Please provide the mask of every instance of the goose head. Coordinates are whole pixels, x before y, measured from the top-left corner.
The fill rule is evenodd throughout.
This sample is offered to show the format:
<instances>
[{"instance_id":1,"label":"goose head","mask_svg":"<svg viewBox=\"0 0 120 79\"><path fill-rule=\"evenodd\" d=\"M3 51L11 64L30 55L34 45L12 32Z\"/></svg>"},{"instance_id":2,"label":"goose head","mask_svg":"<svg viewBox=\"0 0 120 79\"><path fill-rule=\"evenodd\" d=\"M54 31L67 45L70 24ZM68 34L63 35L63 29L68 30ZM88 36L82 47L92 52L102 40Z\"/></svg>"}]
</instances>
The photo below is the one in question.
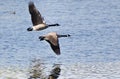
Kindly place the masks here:
<instances>
[{"instance_id":1,"label":"goose head","mask_svg":"<svg viewBox=\"0 0 120 79\"><path fill-rule=\"evenodd\" d=\"M27 28L27 31L32 31L33 29L34 28L31 27Z\"/></svg>"},{"instance_id":2,"label":"goose head","mask_svg":"<svg viewBox=\"0 0 120 79\"><path fill-rule=\"evenodd\" d=\"M44 40L45 37L43 36L41 36L39 37L40 41Z\"/></svg>"}]
</instances>

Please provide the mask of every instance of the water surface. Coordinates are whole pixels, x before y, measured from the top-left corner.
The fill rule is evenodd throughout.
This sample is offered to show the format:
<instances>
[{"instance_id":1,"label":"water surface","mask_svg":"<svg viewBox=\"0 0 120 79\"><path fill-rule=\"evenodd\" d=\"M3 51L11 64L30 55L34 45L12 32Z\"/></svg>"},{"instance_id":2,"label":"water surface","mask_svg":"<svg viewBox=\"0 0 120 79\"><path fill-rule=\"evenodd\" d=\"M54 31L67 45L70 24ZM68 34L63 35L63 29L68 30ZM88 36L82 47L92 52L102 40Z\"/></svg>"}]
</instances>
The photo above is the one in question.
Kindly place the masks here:
<instances>
[{"instance_id":1,"label":"water surface","mask_svg":"<svg viewBox=\"0 0 120 79\"><path fill-rule=\"evenodd\" d=\"M77 63L85 63L84 66L86 63L111 63L113 64L117 62L118 64L120 61L120 54L119 56L120 48L120 13L120 1L118 0L64 0L56 0L52 1L46 0L34 0L34 3L45 19L47 23L58 23L62 26L58 27L52 27L42 31L35 32L28 32L26 29L31 26L32 26L30 15L28 11L28 4L29 0L20 0L22 1L14 0L7 0L3 1L0 1L0 44L1 42L0 49L0 66L3 67L11 66L20 67L29 67L30 61L34 58L40 59L44 61L44 63L52 65L55 63L63 64L63 66L75 65ZM61 54L60 56L56 56L54 52L51 49L49 45L46 41L39 41L38 37L41 35L48 33L53 31L59 34L69 34L72 36L69 38L60 38L59 41L61 49ZM101 77L101 79L113 79L111 78L117 79L119 79L115 77L111 76L109 78L107 77ZM63 75L66 79L70 79L65 76ZM81 77L78 79L86 79L86 78L81 78ZM13 14L14 11L17 14ZM99 79L98 77L94 79ZM87 79L91 79L92 78L88 78ZM120 71L117 72L120 73ZM106 64L104 65L107 66Z\"/></svg>"}]
</instances>

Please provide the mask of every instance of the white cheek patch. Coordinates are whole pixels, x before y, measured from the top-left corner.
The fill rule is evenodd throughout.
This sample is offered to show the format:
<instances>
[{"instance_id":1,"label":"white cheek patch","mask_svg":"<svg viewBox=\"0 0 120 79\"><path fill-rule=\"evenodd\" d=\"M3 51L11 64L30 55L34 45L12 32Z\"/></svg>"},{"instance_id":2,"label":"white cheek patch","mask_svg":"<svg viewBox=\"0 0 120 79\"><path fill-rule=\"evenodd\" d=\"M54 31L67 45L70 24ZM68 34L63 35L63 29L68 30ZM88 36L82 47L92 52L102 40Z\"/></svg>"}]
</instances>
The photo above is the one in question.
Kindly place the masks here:
<instances>
[{"instance_id":1,"label":"white cheek patch","mask_svg":"<svg viewBox=\"0 0 120 79\"><path fill-rule=\"evenodd\" d=\"M44 24L38 24L40 25L33 26L33 30L41 30L45 28L47 26Z\"/></svg>"},{"instance_id":2,"label":"white cheek patch","mask_svg":"<svg viewBox=\"0 0 120 79\"><path fill-rule=\"evenodd\" d=\"M34 29L32 30L36 30L36 28L35 27L31 27Z\"/></svg>"}]
</instances>

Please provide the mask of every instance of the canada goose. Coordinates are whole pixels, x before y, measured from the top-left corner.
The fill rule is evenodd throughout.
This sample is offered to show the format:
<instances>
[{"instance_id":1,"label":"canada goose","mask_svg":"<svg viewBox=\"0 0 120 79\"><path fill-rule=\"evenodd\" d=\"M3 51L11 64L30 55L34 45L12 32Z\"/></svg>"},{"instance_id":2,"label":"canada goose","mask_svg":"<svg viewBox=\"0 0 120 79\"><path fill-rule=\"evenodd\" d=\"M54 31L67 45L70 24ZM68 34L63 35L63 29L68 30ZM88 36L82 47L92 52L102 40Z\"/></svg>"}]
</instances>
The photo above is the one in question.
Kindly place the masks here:
<instances>
[{"instance_id":1,"label":"canada goose","mask_svg":"<svg viewBox=\"0 0 120 79\"><path fill-rule=\"evenodd\" d=\"M41 15L40 13L36 8L33 2L30 1L29 4L28 8L29 6L29 13L30 13L33 26L26 29L29 31L31 31L35 30L36 31L45 29L49 27L50 26L59 26L59 24L55 23L57 24L51 24L49 25L45 23L44 19Z\"/></svg>"},{"instance_id":2,"label":"canada goose","mask_svg":"<svg viewBox=\"0 0 120 79\"><path fill-rule=\"evenodd\" d=\"M55 32L51 32L47 34L42 36L39 36L40 41L45 40L49 43L53 51L58 55L60 55L60 51L59 42L58 38L63 37L69 37L71 35L67 34L69 35L60 35Z\"/></svg>"}]
</instances>

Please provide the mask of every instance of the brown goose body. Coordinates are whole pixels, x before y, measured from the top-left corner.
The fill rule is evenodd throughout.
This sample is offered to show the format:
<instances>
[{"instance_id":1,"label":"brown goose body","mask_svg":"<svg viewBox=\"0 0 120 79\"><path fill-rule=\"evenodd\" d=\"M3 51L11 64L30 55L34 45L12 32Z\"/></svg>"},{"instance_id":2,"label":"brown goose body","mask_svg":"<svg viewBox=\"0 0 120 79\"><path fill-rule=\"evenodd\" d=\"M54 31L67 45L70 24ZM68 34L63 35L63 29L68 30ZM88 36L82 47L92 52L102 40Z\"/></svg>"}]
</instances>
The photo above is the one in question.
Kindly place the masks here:
<instances>
[{"instance_id":1,"label":"brown goose body","mask_svg":"<svg viewBox=\"0 0 120 79\"><path fill-rule=\"evenodd\" d=\"M67 37L71 35L59 35L55 32L51 32L43 36L40 36L39 39L42 40L46 40L50 45L53 51L58 55L62 54L60 52L59 39L57 38L62 37Z\"/></svg>"},{"instance_id":2,"label":"brown goose body","mask_svg":"<svg viewBox=\"0 0 120 79\"><path fill-rule=\"evenodd\" d=\"M52 24L50 25L46 24L45 20L44 19L41 15L40 13L35 6L33 2L29 2L29 7L28 5L29 9L29 13L30 13L33 26L28 28L27 30L30 31L36 31L45 29L49 26L59 26L59 24Z\"/></svg>"},{"instance_id":3,"label":"brown goose body","mask_svg":"<svg viewBox=\"0 0 120 79\"><path fill-rule=\"evenodd\" d=\"M53 51L58 55L60 55L60 49L59 42L58 38L57 33L53 32L49 33L48 34L43 37L45 37L44 40L46 40L50 45Z\"/></svg>"}]
</instances>

